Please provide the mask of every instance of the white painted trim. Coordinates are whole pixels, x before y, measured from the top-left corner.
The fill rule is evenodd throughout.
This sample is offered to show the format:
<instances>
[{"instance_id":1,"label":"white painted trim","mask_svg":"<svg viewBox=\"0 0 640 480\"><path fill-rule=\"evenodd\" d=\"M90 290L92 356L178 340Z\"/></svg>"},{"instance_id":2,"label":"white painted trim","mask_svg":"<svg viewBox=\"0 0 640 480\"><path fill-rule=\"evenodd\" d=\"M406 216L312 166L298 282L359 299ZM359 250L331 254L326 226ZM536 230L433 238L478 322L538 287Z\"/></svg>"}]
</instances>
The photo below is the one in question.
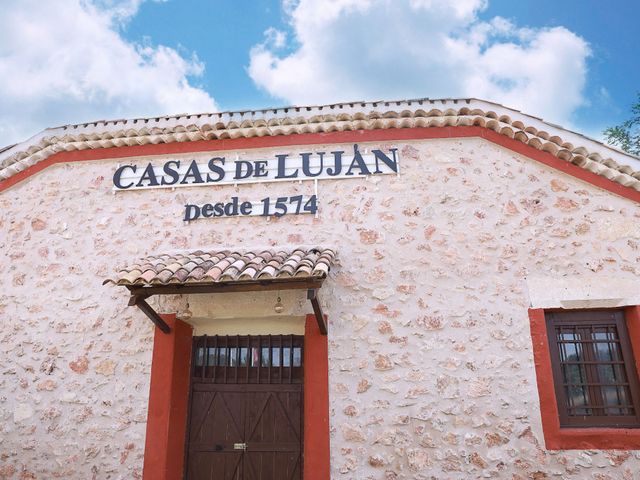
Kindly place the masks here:
<instances>
[{"instance_id":1,"label":"white painted trim","mask_svg":"<svg viewBox=\"0 0 640 480\"><path fill-rule=\"evenodd\" d=\"M529 292L530 308L562 308L567 309L590 308L610 308L627 306L640 305L640 283L637 278L615 277L594 274L588 275L557 277L534 276L526 278L526 284Z\"/></svg>"}]
</instances>

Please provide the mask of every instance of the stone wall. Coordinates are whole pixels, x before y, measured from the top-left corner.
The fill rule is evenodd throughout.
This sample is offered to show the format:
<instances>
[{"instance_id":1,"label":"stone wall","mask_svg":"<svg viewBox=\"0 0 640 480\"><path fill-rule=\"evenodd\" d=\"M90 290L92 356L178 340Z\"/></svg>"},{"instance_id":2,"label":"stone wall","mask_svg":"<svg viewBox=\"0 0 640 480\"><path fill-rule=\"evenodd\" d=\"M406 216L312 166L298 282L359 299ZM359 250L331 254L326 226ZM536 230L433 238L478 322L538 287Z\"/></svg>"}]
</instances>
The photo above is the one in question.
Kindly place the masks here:
<instances>
[{"instance_id":1,"label":"stone wall","mask_svg":"<svg viewBox=\"0 0 640 480\"><path fill-rule=\"evenodd\" d=\"M639 479L640 452L567 451L549 452L544 449L527 314L527 277L603 276L638 282L640 275L640 232L627 226L640 223L640 206L480 139L398 142L401 157L401 175L319 182L320 216L294 215L269 220L259 217L198 220L187 225L182 222L183 204L221 201L235 194L253 201L264 197L313 193L313 182L286 183L112 193L110 179L118 161L95 161L54 166L0 194L0 479L102 479L141 478L152 341L151 322L136 309L126 307L126 289L100 285L118 267L148 254L187 249L321 244L338 248L338 262L321 292L329 323L332 477L336 479L526 478ZM277 150L237 152L245 159L271 157Z\"/></svg>"}]
</instances>

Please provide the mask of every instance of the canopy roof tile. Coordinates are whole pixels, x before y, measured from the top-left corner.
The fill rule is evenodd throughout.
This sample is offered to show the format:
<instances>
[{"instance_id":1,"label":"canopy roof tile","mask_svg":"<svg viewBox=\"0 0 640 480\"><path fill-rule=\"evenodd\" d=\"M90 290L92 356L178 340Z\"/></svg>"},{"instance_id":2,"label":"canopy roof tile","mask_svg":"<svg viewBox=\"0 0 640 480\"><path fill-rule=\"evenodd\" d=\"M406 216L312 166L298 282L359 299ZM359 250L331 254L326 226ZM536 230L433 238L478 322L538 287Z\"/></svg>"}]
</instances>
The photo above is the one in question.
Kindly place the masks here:
<instances>
[{"instance_id":1,"label":"canopy roof tile","mask_svg":"<svg viewBox=\"0 0 640 480\"><path fill-rule=\"evenodd\" d=\"M308 278L325 279L335 258L335 250L327 248L296 248L291 251L273 250L261 250L242 252L228 250L220 251L196 251L188 253L168 254L150 256L119 270L115 276L105 280L104 284L110 283L121 286L134 287L147 287L177 285L212 285L233 283L264 282Z\"/></svg>"}]
</instances>

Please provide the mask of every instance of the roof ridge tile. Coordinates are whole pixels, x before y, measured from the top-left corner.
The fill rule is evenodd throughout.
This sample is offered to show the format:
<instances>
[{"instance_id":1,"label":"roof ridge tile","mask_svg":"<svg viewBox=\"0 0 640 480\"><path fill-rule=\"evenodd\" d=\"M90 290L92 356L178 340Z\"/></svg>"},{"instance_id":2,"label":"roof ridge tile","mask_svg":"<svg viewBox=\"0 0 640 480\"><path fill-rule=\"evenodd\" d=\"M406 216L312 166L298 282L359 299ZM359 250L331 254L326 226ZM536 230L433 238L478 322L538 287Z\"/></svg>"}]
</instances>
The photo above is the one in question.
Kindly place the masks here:
<instances>
[{"instance_id":1,"label":"roof ridge tile","mask_svg":"<svg viewBox=\"0 0 640 480\"><path fill-rule=\"evenodd\" d=\"M595 173L640 192L640 182L636 174L640 172L640 159L582 135L500 104L471 98L461 99L436 99L420 98L407 100L339 103L327 105L297 106L258 110L144 118L105 120L47 129L29 140L0 151L0 182L7 179L61 151L108 148L149 144L198 141L204 139L216 139L297 134L302 133L419 127L426 128L462 125L477 125L533 146L550 143L542 149L562 160L570 162L588 170L581 158L574 159L576 147L582 149L579 154L604 165L617 173L596 169ZM551 146L565 146L572 146L563 150Z\"/></svg>"}]
</instances>

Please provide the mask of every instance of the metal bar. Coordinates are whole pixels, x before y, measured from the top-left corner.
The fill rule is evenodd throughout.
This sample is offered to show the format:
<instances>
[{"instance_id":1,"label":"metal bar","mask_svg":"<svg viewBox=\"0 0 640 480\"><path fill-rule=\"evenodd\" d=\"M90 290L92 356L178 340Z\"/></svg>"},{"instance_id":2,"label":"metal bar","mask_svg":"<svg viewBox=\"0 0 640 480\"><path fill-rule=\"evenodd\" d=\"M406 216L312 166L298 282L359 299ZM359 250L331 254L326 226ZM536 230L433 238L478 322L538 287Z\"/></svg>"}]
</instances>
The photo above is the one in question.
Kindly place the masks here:
<instances>
[{"instance_id":1,"label":"metal bar","mask_svg":"<svg viewBox=\"0 0 640 480\"><path fill-rule=\"evenodd\" d=\"M167 334L171 332L171 328L146 301L142 296L132 295L130 302L133 301L136 306L160 329L163 333Z\"/></svg>"},{"instance_id":2,"label":"metal bar","mask_svg":"<svg viewBox=\"0 0 640 480\"><path fill-rule=\"evenodd\" d=\"M203 338L204 340L202 350L202 378L203 382L207 375L207 366L209 363L209 347L207 341L210 338L205 335ZM214 357L213 361L215 362L215 355ZM215 354L215 349L214 351L214 356Z\"/></svg>"},{"instance_id":3,"label":"metal bar","mask_svg":"<svg viewBox=\"0 0 640 480\"><path fill-rule=\"evenodd\" d=\"M213 337L213 355L212 370L211 379L212 377L214 383L216 383L216 371L217 365L219 361L218 337L217 335L216 335L214 336Z\"/></svg>"},{"instance_id":4,"label":"metal bar","mask_svg":"<svg viewBox=\"0 0 640 480\"><path fill-rule=\"evenodd\" d=\"M289 335L289 364L288 379L288 383L291 384L292 383L293 361L293 335Z\"/></svg>"},{"instance_id":5,"label":"metal bar","mask_svg":"<svg viewBox=\"0 0 640 480\"><path fill-rule=\"evenodd\" d=\"M235 383L238 383L238 371L240 367L240 344L239 335L236 335L235 364L236 365L235 372Z\"/></svg>"},{"instance_id":6,"label":"metal bar","mask_svg":"<svg viewBox=\"0 0 640 480\"><path fill-rule=\"evenodd\" d=\"M578 361L563 361L562 364L565 365L592 365L590 364L597 365L625 365L625 362L621 361L605 362L594 362L586 361L582 362Z\"/></svg>"},{"instance_id":7,"label":"metal bar","mask_svg":"<svg viewBox=\"0 0 640 480\"><path fill-rule=\"evenodd\" d=\"M307 292L307 297L311 302L318 326L320 331L322 335L327 335L327 327L323 313L320 305L318 299L317 293L317 289L313 289L309 288Z\"/></svg>"},{"instance_id":8,"label":"metal bar","mask_svg":"<svg viewBox=\"0 0 640 480\"><path fill-rule=\"evenodd\" d=\"M260 384L261 369L262 363L262 337L258 335L257 339L258 347L257 345L258 353L258 357L257 362L258 360L257 369L257 383Z\"/></svg>"},{"instance_id":9,"label":"metal bar","mask_svg":"<svg viewBox=\"0 0 640 480\"><path fill-rule=\"evenodd\" d=\"M198 342L199 342L197 337L192 337L192 357L193 359L191 363L190 374L190 379L194 377L195 375L196 366L198 357Z\"/></svg>"},{"instance_id":10,"label":"metal bar","mask_svg":"<svg viewBox=\"0 0 640 480\"><path fill-rule=\"evenodd\" d=\"M201 375L201 379L204 380L206 375L206 369L208 362L209 350L208 352L207 340L208 338L206 334L203 337L203 363Z\"/></svg>"},{"instance_id":11,"label":"metal bar","mask_svg":"<svg viewBox=\"0 0 640 480\"><path fill-rule=\"evenodd\" d=\"M223 367L224 380L223 383L227 384L227 366L229 362L230 364L229 357L230 353L228 345L229 336L221 337L222 338L224 338L225 348L224 366Z\"/></svg>"},{"instance_id":12,"label":"metal bar","mask_svg":"<svg viewBox=\"0 0 640 480\"><path fill-rule=\"evenodd\" d=\"M580 359L586 359L585 346L581 342L583 335L579 334L577 327L571 325L571 330L574 335L575 343L574 342L576 352L580 352ZM581 390L585 408L585 412L590 411L594 411L590 406L592 403L590 393L589 394L589 400L587 397L588 388L582 388ZM587 372L588 365L584 365L584 369L579 367L580 382L584 383L588 376L588 370ZM565 358L567 358L566 351L566 347L560 347L565 349ZM567 394L567 398L571 399L571 396ZM583 370L584 372L584 378L583 375Z\"/></svg>"},{"instance_id":13,"label":"metal bar","mask_svg":"<svg viewBox=\"0 0 640 480\"><path fill-rule=\"evenodd\" d=\"M271 372L273 364L272 347L272 337L270 333L268 336L268 382L270 385L271 381Z\"/></svg>"},{"instance_id":14,"label":"metal bar","mask_svg":"<svg viewBox=\"0 0 640 480\"><path fill-rule=\"evenodd\" d=\"M612 348L612 344L610 341L610 333L617 338L615 326L608 326L606 329L607 348L608 350L610 360L612 361L614 360L614 356ZM616 396L619 406L622 402L620 395L620 390L616 385ZM617 381L618 379L618 373L615 367L612 364L611 369L613 373L614 380Z\"/></svg>"},{"instance_id":15,"label":"metal bar","mask_svg":"<svg viewBox=\"0 0 640 480\"><path fill-rule=\"evenodd\" d=\"M247 348L246 367L246 376L245 383L249 384L250 369L252 356L251 347L250 337L249 335L246 339Z\"/></svg>"},{"instance_id":16,"label":"metal bar","mask_svg":"<svg viewBox=\"0 0 640 480\"><path fill-rule=\"evenodd\" d=\"M283 335L280 335L279 338L280 342L279 349L279 378L279 383L283 383L283 370L284 356L283 339Z\"/></svg>"},{"instance_id":17,"label":"metal bar","mask_svg":"<svg viewBox=\"0 0 640 480\"><path fill-rule=\"evenodd\" d=\"M606 387L621 386L627 386L630 384L626 382L616 383L592 383L586 382L584 383L564 383L561 385L566 386L602 386Z\"/></svg>"},{"instance_id":18,"label":"metal bar","mask_svg":"<svg viewBox=\"0 0 640 480\"><path fill-rule=\"evenodd\" d=\"M595 333L594 324L586 325L580 330L582 334L581 338L585 338L591 341L588 345L583 345L586 359L592 363L586 366L587 374L587 383L591 385L587 387L590 392L590 402L593 406L595 414L599 416L605 415L604 407L605 403L602 390L598 385L600 382L597 366L596 346L593 342L595 338Z\"/></svg>"}]
</instances>

